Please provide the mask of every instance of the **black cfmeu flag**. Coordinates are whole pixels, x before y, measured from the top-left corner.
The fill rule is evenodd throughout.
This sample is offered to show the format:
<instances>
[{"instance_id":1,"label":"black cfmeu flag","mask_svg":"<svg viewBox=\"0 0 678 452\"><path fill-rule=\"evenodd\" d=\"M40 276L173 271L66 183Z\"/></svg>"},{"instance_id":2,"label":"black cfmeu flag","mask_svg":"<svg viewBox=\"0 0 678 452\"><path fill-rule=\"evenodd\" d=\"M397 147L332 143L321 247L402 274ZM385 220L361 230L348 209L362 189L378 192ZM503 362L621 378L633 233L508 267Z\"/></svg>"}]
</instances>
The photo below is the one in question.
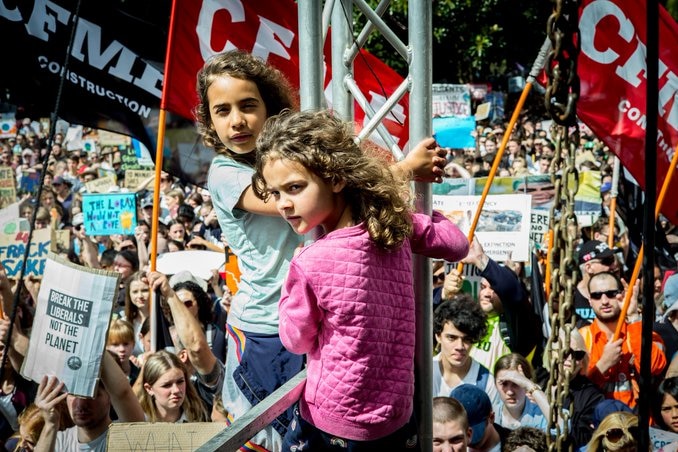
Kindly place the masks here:
<instances>
[{"instance_id":1,"label":"black cfmeu flag","mask_svg":"<svg viewBox=\"0 0 678 452\"><path fill-rule=\"evenodd\" d=\"M158 114L162 89L164 59L170 10L170 0L145 2L155 10L133 11L123 9L123 2L113 1L98 2L81 1L73 42L66 71L64 63L75 19L77 0L0 0L0 40L15 51L6 50L5 56L6 64L0 72L0 94L9 96L9 103L17 106L27 118L50 117L56 106L60 76L65 75L64 87L57 116L69 122L130 135L144 143L151 150L155 149Z\"/></svg>"},{"instance_id":2,"label":"black cfmeu flag","mask_svg":"<svg viewBox=\"0 0 678 452\"><path fill-rule=\"evenodd\" d=\"M625 168L620 172L617 201L617 212L627 227L630 245L626 263L628 270L627 279L633 269L643 239L644 195L643 191ZM655 222L655 248L654 259L656 264L663 270L676 268L677 264L660 223Z\"/></svg>"}]
</instances>

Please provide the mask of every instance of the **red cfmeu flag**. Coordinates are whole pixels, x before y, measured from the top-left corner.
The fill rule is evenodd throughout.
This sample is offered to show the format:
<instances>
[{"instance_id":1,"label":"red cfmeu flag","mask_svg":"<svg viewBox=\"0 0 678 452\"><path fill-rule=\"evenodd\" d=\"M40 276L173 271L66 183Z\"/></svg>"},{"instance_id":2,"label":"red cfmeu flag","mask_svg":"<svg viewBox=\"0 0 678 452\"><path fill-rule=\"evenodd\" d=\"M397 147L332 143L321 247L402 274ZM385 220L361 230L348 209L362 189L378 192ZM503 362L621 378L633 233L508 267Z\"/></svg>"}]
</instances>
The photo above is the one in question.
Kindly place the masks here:
<instances>
[{"instance_id":1,"label":"red cfmeu flag","mask_svg":"<svg viewBox=\"0 0 678 452\"><path fill-rule=\"evenodd\" d=\"M175 25L170 47L168 72L165 76L165 81L168 85L165 109L192 119L192 113L198 101L195 91L196 75L206 59L215 54L231 49L239 48L260 57L283 72L295 87L299 87L299 41L296 3L292 0L280 0L273 2L235 1L218 3L209 1L175 0ZM387 96L394 92L403 80L395 71L366 51L361 52L354 64L355 79L373 109L377 110L385 101ZM407 120L408 100L405 96L384 124L402 148L406 146L408 131ZM360 124L364 117L360 107L355 108L355 120ZM330 66L326 65L325 87L331 80ZM330 61L329 45L326 45L326 61Z\"/></svg>"},{"instance_id":2,"label":"red cfmeu flag","mask_svg":"<svg viewBox=\"0 0 678 452\"><path fill-rule=\"evenodd\" d=\"M645 188L644 159L646 113L646 1L607 0L603 1L583 0L580 7L579 25L581 40L581 49L578 65L578 72L581 82L581 94L577 110L579 118L601 139L608 145L643 188ZM657 193L660 192L678 141L678 26L665 10L660 7L659 26L659 103L658 114L657 165ZM667 196L660 211L674 224L678 224L678 196ZM673 194L678 188L674 180L672 184Z\"/></svg>"}]
</instances>

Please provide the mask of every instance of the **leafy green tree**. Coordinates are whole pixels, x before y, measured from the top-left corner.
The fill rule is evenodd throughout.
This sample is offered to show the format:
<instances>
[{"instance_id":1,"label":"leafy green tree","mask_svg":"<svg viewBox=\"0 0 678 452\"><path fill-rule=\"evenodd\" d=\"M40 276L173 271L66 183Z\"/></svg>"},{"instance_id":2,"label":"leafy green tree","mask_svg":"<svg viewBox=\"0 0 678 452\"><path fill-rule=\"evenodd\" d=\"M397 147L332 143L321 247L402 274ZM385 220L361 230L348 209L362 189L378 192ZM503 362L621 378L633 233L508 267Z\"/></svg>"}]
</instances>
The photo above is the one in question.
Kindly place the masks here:
<instances>
[{"instance_id":1,"label":"leafy green tree","mask_svg":"<svg viewBox=\"0 0 678 452\"><path fill-rule=\"evenodd\" d=\"M552 8L551 2L540 0L432 0L433 70L433 82L463 83L484 82L504 83L506 75L517 74L529 69L546 36L546 22ZM405 76L407 69L406 62L401 59L386 40L377 33L372 33L365 47ZM407 0L393 0L389 10L384 19L403 40L407 42ZM361 26L365 18L356 17L356 23ZM377 1L371 1L373 7Z\"/></svg>"}]
</instances>

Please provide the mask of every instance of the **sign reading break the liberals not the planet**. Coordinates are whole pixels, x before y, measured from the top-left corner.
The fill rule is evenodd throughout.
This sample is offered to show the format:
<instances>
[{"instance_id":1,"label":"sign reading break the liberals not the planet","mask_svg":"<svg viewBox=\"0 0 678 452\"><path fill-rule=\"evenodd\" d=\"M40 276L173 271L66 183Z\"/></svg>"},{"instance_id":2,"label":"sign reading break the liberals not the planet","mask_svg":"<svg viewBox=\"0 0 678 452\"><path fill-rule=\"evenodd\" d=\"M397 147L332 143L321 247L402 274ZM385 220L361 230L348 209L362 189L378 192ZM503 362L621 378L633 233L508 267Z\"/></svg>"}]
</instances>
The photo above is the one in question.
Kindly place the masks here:
<instances>
[{"instance_id":1,"label":"sign reading break the liberals not the planet","mask_svg":"<svg viewBox=\"0 0 678 452\"><path fill-rule=\"evenodd\" d=\"M108 327L114 302L117 296L119 274L75 265L50 253L47 258L42 282L36 306L35 320L32 331L29 348L21 373L25 377L37 382L45 375L56 375L66 386L66 390L72 394L88 397L94 397Z\"/></svg>"},{"instance_id":2,"label":"sign reading break the liberals not the planet","mask_svg":"<svg viewBox=\"0 0 678 452\"><path fill-rule=\"evenodd\" d=\"M133 193L109 193L105 194L83 194L83 204L84 224L87 235L133 234L137 224L136 207L136 195Z\"/></svg>"}]
</instances>

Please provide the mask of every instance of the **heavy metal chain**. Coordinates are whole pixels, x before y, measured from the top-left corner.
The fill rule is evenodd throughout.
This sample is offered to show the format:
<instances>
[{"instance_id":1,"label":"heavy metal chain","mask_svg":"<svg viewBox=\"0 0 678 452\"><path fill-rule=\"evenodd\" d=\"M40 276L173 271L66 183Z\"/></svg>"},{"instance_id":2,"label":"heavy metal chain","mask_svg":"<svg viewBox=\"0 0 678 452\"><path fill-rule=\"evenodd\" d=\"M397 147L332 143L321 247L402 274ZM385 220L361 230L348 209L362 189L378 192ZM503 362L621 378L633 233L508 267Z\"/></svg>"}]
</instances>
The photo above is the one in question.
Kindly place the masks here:
<instances>
[{"instance_id":1,"label":"heavy metal chain","mask_svg":"<svg viewBox=\"0 0 678 452\"><path fill-rule=\"evenodd\" d=\"M574 211L574 197L578 189L578 173L575 167L575 157L579 136L576 115L576 105L579 95L579 79L577 75L578 42L578 0L556 0L553 12L549 18L547 31L552 44L552 50L547 58L546 67L548 82L545 98L546 107L555 123L552 135L556 137L556 147L551 176L555 190L554 204L551 210L551 232L553 238L549 261L552 272L548 303L551 332L545 351L550 371L547 393L551 408L548 431L555 432L555 436L547 435L549 451L572 450L568 426L572 412L571 401L567 403L569 392L570 370L564 367L565 358L570 351L570 333L574 327L574 315L573 297L579 274L575 255L577 220Z\"/></svg>"}]
</instances>

